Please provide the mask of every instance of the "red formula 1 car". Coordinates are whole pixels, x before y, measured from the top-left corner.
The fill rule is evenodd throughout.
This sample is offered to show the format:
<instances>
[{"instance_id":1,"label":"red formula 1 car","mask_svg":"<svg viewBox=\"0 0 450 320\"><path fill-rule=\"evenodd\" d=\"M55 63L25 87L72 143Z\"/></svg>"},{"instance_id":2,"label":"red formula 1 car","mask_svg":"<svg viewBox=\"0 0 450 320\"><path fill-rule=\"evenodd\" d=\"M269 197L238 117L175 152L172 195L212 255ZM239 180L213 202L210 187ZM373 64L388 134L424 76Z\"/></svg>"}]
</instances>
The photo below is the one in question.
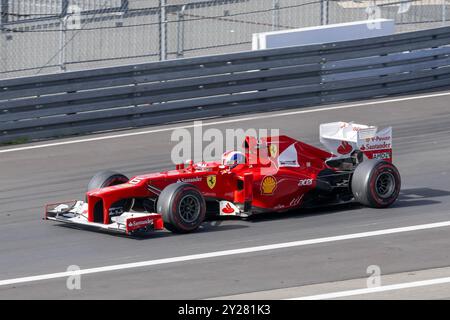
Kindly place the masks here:
<instances>
[{"instance_id":1,"label":"red formula 1 car","mask_svg":"<svg viewBox=\"0 0 450 320\"><path fill-rule=\"evenodd\" d=\"M320 125L320 139L328 151L323 150L286 136L260 138L246 137L242 152L233 151L224 154L222 161L178 164L175 170L140 175L129 179L124 175L109 171L100 172L91 179L86 196L87 201L77 201L47 205L45 219L122 232L129 234L165 228L178 233L192 232L198 228L208 214L224 216L248 217L253 214L265 212L280 212L301 208L335 204L355 201L370 207L379 208L390 206L398 197L401 183L399 172L392 163L392 128L380 130L374 127L341 122Z\"/></svg>"}]
</instances>

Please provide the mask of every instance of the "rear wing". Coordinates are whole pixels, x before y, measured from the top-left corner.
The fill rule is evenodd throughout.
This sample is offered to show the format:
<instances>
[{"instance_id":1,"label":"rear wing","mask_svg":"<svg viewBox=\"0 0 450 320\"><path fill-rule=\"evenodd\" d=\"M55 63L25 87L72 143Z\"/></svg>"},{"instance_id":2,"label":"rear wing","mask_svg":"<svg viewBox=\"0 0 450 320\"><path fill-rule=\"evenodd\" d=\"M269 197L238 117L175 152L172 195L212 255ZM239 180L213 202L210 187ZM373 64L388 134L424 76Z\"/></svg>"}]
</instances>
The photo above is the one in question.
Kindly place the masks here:
<instances>
[{"instance_id":1,"label":"rear wing","mask_svg":"<svg viewBox=\"0 0 450 320\"><path fill-rule=\"evenodd\" d=\"M392 161L392 127L387 127L378 131L378 127L352 123L342 122L334 122L320 125L320 140L329 152L333 154L333 159L346 158L351 157L355 151L361 151L367 159L380 159Z\"/></svg>"}]
</instances>

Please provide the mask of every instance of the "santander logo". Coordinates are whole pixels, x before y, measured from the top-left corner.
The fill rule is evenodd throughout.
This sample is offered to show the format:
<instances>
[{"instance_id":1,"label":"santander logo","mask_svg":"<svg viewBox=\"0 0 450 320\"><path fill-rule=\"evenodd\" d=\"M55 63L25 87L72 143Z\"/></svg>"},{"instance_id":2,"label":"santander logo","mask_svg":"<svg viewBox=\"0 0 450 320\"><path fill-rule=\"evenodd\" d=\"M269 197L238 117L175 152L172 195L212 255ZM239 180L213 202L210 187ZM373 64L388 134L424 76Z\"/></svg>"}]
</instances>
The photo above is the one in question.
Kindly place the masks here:
<instances>
[{"instance_id":1,"label":"santander logo","mask_svg":"<svg viewBox=\"0 0 450 320\"><path fill-rule=\"evenodd\" d=\"M222 210L223 213L228 214L234 213L234 210L228 202L225 207Z\"/></svg>"},{"instance_id":2,"label":"santander logo","mask_svg":"<svg viewBox=\"0 0 450 320\"><path fill-rule=\"evenodd\" d=\"M350 153L353 149L353 147L346 141L342 141L341 145L337 148L337 152L342 155L344 155Z\"/></svg>"}]
</instances>

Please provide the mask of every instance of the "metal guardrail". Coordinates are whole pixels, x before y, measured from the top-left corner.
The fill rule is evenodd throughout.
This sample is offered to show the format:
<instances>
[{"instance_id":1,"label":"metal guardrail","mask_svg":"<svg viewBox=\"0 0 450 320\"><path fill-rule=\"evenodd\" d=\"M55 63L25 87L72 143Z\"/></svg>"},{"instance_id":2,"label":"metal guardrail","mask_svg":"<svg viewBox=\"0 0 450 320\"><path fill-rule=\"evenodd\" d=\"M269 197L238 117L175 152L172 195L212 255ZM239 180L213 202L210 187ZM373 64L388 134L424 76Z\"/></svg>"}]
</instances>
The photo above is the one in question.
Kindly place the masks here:
<instances>
[{"instance_id":1,"label":"metal guardrail","mask_svg":"<svg viewBox=\"0 0 450 320\"><path fill-rule=\"evenodd\" d=\"M294 47L201 57L48 75L0 80L0 144L18 139L37 139L136 127L200 118L314 105L412 92L450 86L450 27L441 28L369 39L300 47Z\"/></svg>"}]
</instances>

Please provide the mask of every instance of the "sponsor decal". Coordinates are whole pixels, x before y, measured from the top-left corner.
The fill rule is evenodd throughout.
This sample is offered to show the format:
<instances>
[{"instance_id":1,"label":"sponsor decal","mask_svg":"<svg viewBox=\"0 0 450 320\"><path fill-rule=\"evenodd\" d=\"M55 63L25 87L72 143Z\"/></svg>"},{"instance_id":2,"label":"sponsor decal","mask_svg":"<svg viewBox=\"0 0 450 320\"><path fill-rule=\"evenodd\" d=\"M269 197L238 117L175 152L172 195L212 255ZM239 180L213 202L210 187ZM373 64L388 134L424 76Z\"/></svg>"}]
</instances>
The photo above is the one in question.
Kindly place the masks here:
<instances>
[{"instance_id":1,"label":"sponsor decal","mask_svg":"<svg viewBox=\"0 0 450 320\"><path fill-rule=\"evenodd\" d=\"M302 195L291 200L290 204L288 205L292 206L296 206L300 204L302 199L304 195L302 193Z\"/></svg>"},{"instance_id":2,"label":"sponsor decal","mask_svg":"<svg viewBox=\"0 0 450 320\"><path fill-rule=\"evenodd\" d=\"M232 203L227 201L220 201L220 215L235 215L239 213L240 212L238 208Z\"/></svg>"},{"instance_id":3,"label":"sponsor decal","mask_svg":"<svg viewBox=\"0 0 450 320\"><path fill-rule=\"evenodd\" d=\"M278 162L280 167L299 167L297 151L295 147L295 143L286 148L282 153L281 152L278 158Z\"/></svg>"},{"instance_id":4,"label":"sponsor decal","mask_svg":"<svg viewBox=\"0 0 450 320\"><path fill-rule=\"evenodd\" d=\"M112 207L110 208L109 209L109 215L112 216L116 216L120 215L124 213L124 208L122 207Z\"/></svg>"},{"instance_id":5,"label":"sponsor decal","mask_svg":"<svg viewBox=\"0 0 450 320\"><path fill-rule=\"evenodd\" d=\"M313 183L313 179L303 179L299 181L298 186L311 186Z\"/></svg>"},{"instance_id":6,"label":"sponsor decal","mask_svg":"<svg viewBox=\"0 0 450 320\"><path fill-rule=\"evenodd\" d=\"M139 217L131 217L126 220L126 228L127 232L128 232L139 229L144 228L150 225L153 225L153 219L147 216L143 216Z\"/></svg>"},{"instance_id":7,"label":"sponsor decal","mask_svg":"<svg viewBox=\"0 0 450 320\"><path fill-rule=\"evenodd\" d=\"M369 151L385 149L390 149L392 148L391 143L387 142L377 143L370 142L361 146L360 149L362 151Z\"/></svg>"},{"instance_id":8,"label":"sponsor decal","mask_svg":"<svg viewBox=\"0 0 450 320\"><path fill-rule=\"evenodd\" d=\"M187 183L198 182L202 181L203 178L201 177L196 177L192 178L182 178L177 180L177 182L183 182Z\"/></svg>"},{"instance_id":9,"label":"sponsor decal","mask_svg":"<svg viewBox=\"0 0 450 320\"><path fill-rule=\"evenodd\" d=\"M148 218L148 219L137 221L129 221L128 223L128 227L132 228L136 227L140 227L152 223L152 220Z\"/></svg>"},{"instance_id":10,"label":"sponsor decal","mask_svg":"<svg viewBox=\"0 0 450 320\"><path fill-rule=\"evenodd\" d=\"M359 149L362 151L366 151L385 150L392 149L392 128L390 127L380 131L375 135L371 137L366 137L362 140L360 135L359 137Z\"/></svg>"},{"instance_id":11,"label":"sponsor decal","mask_svg":"<svg viewBox=\"0 0 450 320\"><path fill-rule=\"evenodd\" d=\"M299 165L297 161L295 160L280 160L280 166L285 167L298 167Z\"/></svg>"},{"instance_id":12,"label":"sponsor decal","mask_svg":"<svg viewBox=\"0 0 450 320\"><path fill-rule=\"evenodd\" d=\"M222 210L222 213L229 214L234 213L234 210L228 202Z\"/></svg>"},{"instance_id":13,"label":"sponsor decal","mask_svg":"<svg viewBox=\"0 0 450 320\"><path fill-rule=\"evenodd\" d=\"M271 157L276 157L278 154L278 148L276 144L271 144L269 147L269 153Z\"/></svg>"},{"instance_id":14,"label":"sponsor decal","mask_svg":"<svg viewBox=\"0 0 450 320\"><path fill-rule=\"evenodd\" d=\"M208 187L211 189L213 189L215 187L216 183L216 175L209 175L206 180L207 182Z\"/></svg>"},{"instance_id":15,"label":"sponsor decal","mask_svg":"<svg viewBox=\"0 0 450 320\"><path fill-rule=\"evenodd\" d=\"M346 128L351 127L352 131L358 132L359 131L366 128L365 127L364 125L359 125L351 123L347 123L343 122L342 124L341 122L340 128L342 129Z\"/></svg>"},{"instance_id":16,"label":"sponsor decal","mask_svg":"<svg viewBox=\"0 0 450 320\"><path fill-rule=\"evenodd\" d=\"M374 153L373 155L373 159L381 159L379 160L390 159L391 157L391 156L390 152L384 152L380 153Z\"/></svg>"},{"instance_id":17,"label":"sponsor decal","mask_svg":"<svg viewBox=\"0 0 450 320\"><path fill-rule=\"evenodd\" d=\"M129 181L129 184L135 185L141 182L143 180L140 178L133 178L133 179Z\"/></svg>"},{"instance_id":18,"label":"sponsor decal","mask_svg":"<svg viewBox=\"0 0 450 320\"><path fill-rule=\"evenodd\" d=\"M353 151L353 147L346 141L342 141L340 146L337 148L337 152L342 155L345 155L351 153Z\"/></svg>"},{"instance_id":19,"label":"sponsor decal","mask_svg":"<svg viewBox=\"0 0 450 320\"><path fill-rule=\"evenodd\" d=\"M277 181L275 177L271 176L265 176L262 181L261 184L261 191L263 195L272 195L277 186Z\"/></svg>"}]
</instances>

